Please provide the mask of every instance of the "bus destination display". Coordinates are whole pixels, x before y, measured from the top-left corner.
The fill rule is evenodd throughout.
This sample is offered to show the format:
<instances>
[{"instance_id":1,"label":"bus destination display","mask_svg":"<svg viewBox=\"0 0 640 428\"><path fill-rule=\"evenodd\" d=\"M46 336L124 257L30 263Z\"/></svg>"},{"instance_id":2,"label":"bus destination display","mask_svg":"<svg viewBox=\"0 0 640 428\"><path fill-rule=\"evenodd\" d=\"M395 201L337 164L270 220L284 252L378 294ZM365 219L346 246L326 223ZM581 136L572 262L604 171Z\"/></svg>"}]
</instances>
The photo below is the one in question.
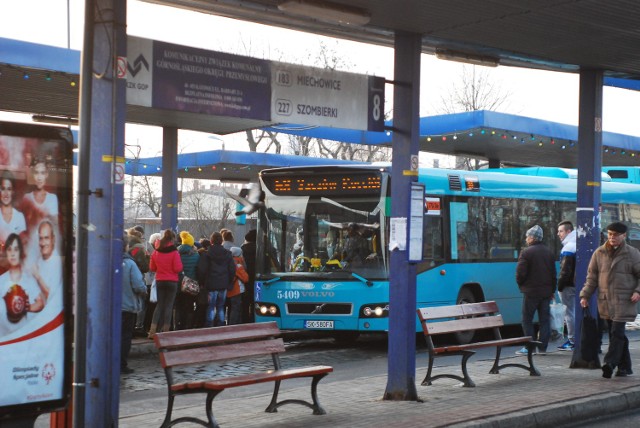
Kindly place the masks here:
<instances>
[{"instance_id":1,"label":"bus destination display","mask_svg":"<svg viewBox=\"0 0 640 428\"><path fill-rule=\"evenodd\" d=\"M331 174L325 175L318 174L293 177L289 175L277 177L273 176L262 177L267 188L273 193L279 195L307 195L311 196L317 194L322 196L327 195L355 193L361 194L366 193L379 194L381 187L381 180L380 176L372 174L362 174L340 175Z\"/></svg>"}]
</instances>

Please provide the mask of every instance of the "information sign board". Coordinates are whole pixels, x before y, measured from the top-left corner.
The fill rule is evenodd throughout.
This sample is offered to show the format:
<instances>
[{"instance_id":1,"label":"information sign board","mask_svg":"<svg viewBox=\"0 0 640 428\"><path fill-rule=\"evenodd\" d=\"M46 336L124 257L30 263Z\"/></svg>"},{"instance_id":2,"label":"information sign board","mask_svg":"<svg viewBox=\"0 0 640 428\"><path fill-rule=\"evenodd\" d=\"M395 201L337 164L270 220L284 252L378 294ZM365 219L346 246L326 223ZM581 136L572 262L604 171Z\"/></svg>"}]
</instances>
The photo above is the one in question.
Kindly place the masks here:
<instances>
[{"instance_id":1,"label":"information sign board","mask_svg":"<svg viewBox=\"0 0 640 428\"><path fill-rule=\"evenodd\" d=\"M380 131L384 130L384 78L296 65L279 62L272 62L272 120L280 122L363 130Z\"/></svg>"},{"instance_id":2,"label":"information sign board","mask_svg":"<svg viewBox=\"0 0 640 428\"><path fill-rule=\"evenodd\" d=\"M126 72L127 80L127 104L184 112L260 120L266 121L373 131L384 131L384 110L385 78L296 65L195 48L129 36Z\"/></svg>"}]
</instances>

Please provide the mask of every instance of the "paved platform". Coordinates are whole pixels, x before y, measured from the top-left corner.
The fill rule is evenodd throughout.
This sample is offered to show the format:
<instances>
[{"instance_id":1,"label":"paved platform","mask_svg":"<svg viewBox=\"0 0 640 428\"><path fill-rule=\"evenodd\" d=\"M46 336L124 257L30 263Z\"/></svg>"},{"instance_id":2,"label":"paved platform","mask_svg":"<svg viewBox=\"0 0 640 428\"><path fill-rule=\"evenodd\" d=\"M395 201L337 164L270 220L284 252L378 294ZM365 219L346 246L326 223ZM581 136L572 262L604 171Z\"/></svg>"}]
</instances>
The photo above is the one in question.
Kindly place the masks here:
<instances>
[{"instance_id":1,"label":"paved platform","mask_svg":"<svg viewBox=\"0 0 640 428\"><path fill-rule=\"evenodd\" d=\"M476 384L476 388L463 388L456 380L440 379L431 386L420 386L426 372L423 359L419 359L416 376L416 387L421 401L382 401L387 381L386 372L353 380L328 381L335 372L320 382L318 389L320 401L328 414L319 416L311 414L311 410L303 406L289 405L280 408L276 414L263 412L270 400L270 393L252 386L235 388L249 395L238 396L233 390L225 391L214 400L213 409L217 421L223 428L344 427L465 427L550 427L640 407L640 341L636 333L630 343L635 376L602 379L601 370L570 369L571 353L554 350L547 355L534 357L535 363L541 373L542 377L531 377L525 370L509 368L496 375L488 374L492 360L472 357L468 366L470 375ZM120 419L120 426L136 428L159 427L164 417L167 393L163 394L151 397L136 409L130 409ZM205 419L204 394L188 397L177 397L174 416L195 416ZM307 398L310 394L309 380L283 382L280 398ZM526 359L514 355L515 347L503 349L503 359Z\"/></svg>"}]
</instances>

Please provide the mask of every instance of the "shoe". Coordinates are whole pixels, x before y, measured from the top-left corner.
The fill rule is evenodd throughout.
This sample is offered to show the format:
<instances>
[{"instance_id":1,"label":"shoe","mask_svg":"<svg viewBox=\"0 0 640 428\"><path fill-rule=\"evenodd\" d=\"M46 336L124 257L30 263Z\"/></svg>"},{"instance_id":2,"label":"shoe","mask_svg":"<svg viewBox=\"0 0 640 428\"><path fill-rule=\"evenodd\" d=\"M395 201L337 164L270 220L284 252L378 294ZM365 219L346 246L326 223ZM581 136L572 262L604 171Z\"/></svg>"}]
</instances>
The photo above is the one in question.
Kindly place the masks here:
<instances>
[{"instance_id":1,"label":"shoe","mask_svg":"<svg viewBox=\"0 0 640 428\"><path fill-rule=\"evenodd\" d=\"M133 336L135 337L142 338L146 338L148 335L146 331L142 328L136 328L134 331Z\"/></svg>"},{"instance_id":2,"label":"shoe","mask_svg":"<svg viewBox=\"0 0 640 428\"><path fill-rule=\"evenodd\" d=\"M534 352L534 355L547 355L547 350L540 350L540 349L536 352Z\"/></svg>"},{"instance_id":3,"label":"shoe","mask_svg":"<svg viewBox=\"0 0 640 428\"><path fill-rule=\"evenodd\" d=\"M122 374L130 374L134 373L134 369L127 367L121 367L120 372Z\"/></svg>"},{"instance_id":4,"label":"shoe","mask_svg":"<svg viewBox=\"0 0 640 428\"><path fill-rule=\"evenodd\" d=\"M563 345L559 346L558 347L559 350L564 351L573 351L574 349L574 343L573 343L569 340L567 340Z\"/></svg>"},{"instance_id":5,"label":"shoe","mask_svg":"<svg viewBox=\"0 0 640 428\"><path fill-rule=\"evenodd\" d=\"M618 377L624 377L629 376L633 374L633 371L629 369L623 369L619 368L616 373L615 376Z\"/></svg>"},{"instance_id":6,"label":"shoe","mask_svg":"<svg viewBox=\"0 0 640 428\"><path fill-rule=\"evenodd\" d=\"M528 355L528 349L525 347L524 347L514 353L517 355L526 356ZM536 355L536 352L534 352L533 355Z\"/></svg>"},{"instance_id":7,"label":"shoe","mask_svg":"<svg viewBox=\"0 0 640 428\"><path fill-rule=\"evenodd\" d=\"M613 369L609 364L606 363L602 365L602 373L603 371L602 377L605 378L609 379L612 377Z\"/></svg>"}]
</instances>

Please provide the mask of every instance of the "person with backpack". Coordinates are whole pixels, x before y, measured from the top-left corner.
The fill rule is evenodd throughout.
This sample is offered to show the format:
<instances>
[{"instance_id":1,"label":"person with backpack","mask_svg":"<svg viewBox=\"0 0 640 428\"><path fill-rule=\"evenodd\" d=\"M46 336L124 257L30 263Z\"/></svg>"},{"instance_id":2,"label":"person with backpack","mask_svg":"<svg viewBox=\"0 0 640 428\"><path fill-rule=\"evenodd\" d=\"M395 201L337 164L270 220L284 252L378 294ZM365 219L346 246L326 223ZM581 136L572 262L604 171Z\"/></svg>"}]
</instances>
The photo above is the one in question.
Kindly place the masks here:
<instances>
[{"instance_id":1,"label":"person with backpack","mask_svg":"<svg viewBox=\"0 0 640 428\"><path fill-rule=\"evenodd\" d=\"M132 235L124 236L123 243L122 297L121 309L122 315L120 369L121 374L132 374L134 370L128 366L128 361L137 313L138 313L146 295L147 290L143 279L143 275L130 254L129 247L132 240Z\"/></svg>"},{"instance_id":2,"label":"person with backpack","mask_svg":"<svg viewBox=\"0 0 640 428\"><path fill-rule=\"evenodd\" d=\"M227 296L228 320L229 325L241 324L243 322L242 315L243 309L242 302L243 296L246 291L246 285L249 280L249 276L245 267L245 262L243 257L243 253L240 247L231 247L231 252L236 266L236 270L232 289L228 291Z\"/></svg>"},{"instance_id":3,"label":"person with backpack","mask_svg":"<svg viewBox=\"0 0 640 428\"><path fill-rule=\"evenodd\" d=\"M180 285L176 298L175 305L175 330L183 330L193 328L194 323L195 307L197 295L193 295L183 292ZM178 251L183 265L183 271L180 279L182 280L185 276L192 279L197 279L196 270L200 256L194 246L194 238L188 231L181 231L179 235L183 244L178 247Z\"/></svg>"},{"instance_id":4,"label":"person with backpack","mask_svg":"<svg viewBox=\"0 0 640 428\"><path fill-rule=\"evenodd\" d=\"M150 257L147 251L143 233L133 227L127 231L130 246L128 252L132 257L141 272L145 275L149 270Z\"/></svg>"},{"instance_id":5,"label":"person with backpack","mask_svg":"<svg viewBox=\"0 0 640 428\"><path fill-rule=\"evenodd\" d=\"M143 233L140 226L138 226L127 230L127 238L129 241L129 248L128 253L134 261L142 274L149 292L150 284L147 284L146 279L148 277L150 257L148 252ZM136 318L135 327L135 334L143 337L147 335L144 325L145 315L149 306L149 298L147 292L147 297L142 302L142 304Z\"/></svg>"}]
</instances>

